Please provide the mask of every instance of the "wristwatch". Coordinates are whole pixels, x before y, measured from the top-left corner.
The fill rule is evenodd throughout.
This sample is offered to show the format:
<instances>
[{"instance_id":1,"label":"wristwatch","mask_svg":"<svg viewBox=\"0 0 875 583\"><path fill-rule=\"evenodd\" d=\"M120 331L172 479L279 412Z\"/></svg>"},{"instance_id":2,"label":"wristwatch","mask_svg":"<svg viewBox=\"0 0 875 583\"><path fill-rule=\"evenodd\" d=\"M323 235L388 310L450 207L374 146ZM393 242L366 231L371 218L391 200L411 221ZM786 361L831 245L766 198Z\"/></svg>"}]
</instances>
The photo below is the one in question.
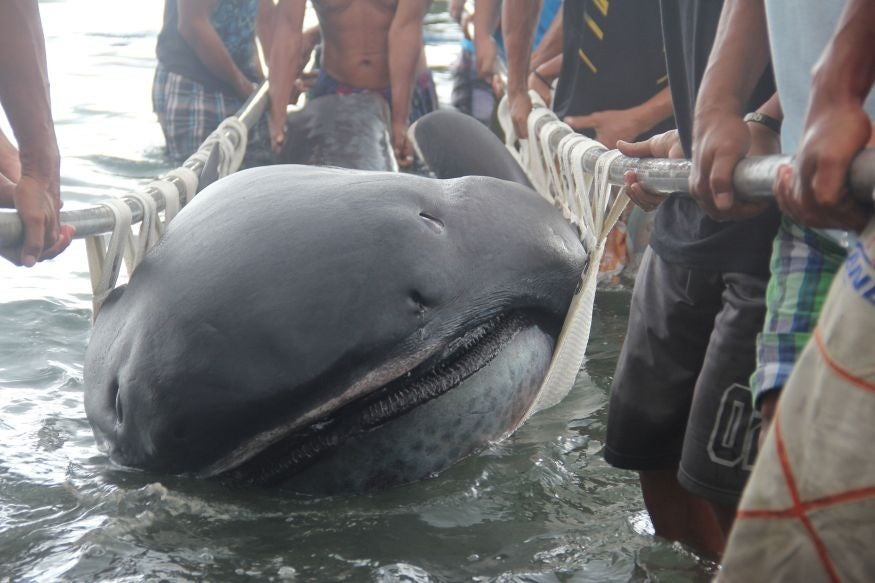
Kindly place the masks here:
<instances>
[{"instance_id":1,"label":"wristwatch","mask_svg":"<svg viewBox=\"0 0 875 583\"><path fill-rule=\"evenodd\" d=\"M743 119L744 122L755 122L763 125L777 134L780 134L781 130L781 121L768 115L758 112L752 112L745 115Z\"/></svg>"}]
</instances>

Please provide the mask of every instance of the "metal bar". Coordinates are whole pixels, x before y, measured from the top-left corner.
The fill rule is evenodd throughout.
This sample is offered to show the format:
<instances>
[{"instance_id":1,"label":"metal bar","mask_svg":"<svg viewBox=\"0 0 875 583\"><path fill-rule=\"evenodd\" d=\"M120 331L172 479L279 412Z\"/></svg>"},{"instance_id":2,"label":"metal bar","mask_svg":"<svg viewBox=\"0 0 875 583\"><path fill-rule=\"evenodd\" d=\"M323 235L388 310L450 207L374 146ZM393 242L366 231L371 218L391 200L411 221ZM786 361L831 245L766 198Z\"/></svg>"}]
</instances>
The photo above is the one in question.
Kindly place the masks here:
<instances>
[{"instance_id":1,"label":"metal bar","mask_svg":"<svg viewBox=\"0 0 875 583\"><path fill-rule=\"evenodd\" d=\"M619 156L609 166L609 180L612 184L623 185L626 171L634 170L642 184L653 191L668 194L689 194L688 181L692 165L691 160L647 159ZM736 193L742 198L773 198L772 185L779 166L793 162L791 156L777 155L745 158L739 162L734 171L733 182ZM875 148L868 148L859 153L853 162L849 173L848 182L851 194L861 202L872 204L875 187ZM592 173L599 157L608 150L600 146L588 151L582 162L586 172ZM564 137L573 131L569 128L567 132L556 131L551 142L555 146Z\"/></svg>"},{"instance_id":2,"label":"metal bar","mask_svg":"<svg viewBox=\"0 0 875 583\"><path fill-rule=\"evenodd\" d=\"M108 207L96 206L88 208L61 212L60 220L62 224L72 224L76 229L75 238L82 238L97 234L111 232L115 225L114 215ZM268 103L268 89L267 82L263 82L241 107L235 115L250 129L260 118ZM21 239L23 231L20 219L16 212L0 212L0 247L11 246ZM121 196L132 210L132 223L141 222L143 215L143 209L138 201L130 197ZM153 197L160 211L164 209L164 198L155 188L147 187L144 192ZM202 170L203 162L192 157L184 162L183 166L198 173ZM168 179L176 186L180 194L184 193L185 186L178 177ZM237 137L235 132L228 132L228 137L236 144Z\"/></svg>"},{"instance_id":3,"label":"metal bar","mask_svg":"<svg viewBox=\"0 0 875 583\"><path fill-rule=\"evenodd\" d=\"M687 193L691 164L690 160L644 159L619 156L609 166L609 179L612 184L623 185L623 175L630 170L634 170L643 184L654 191L664 193ZM748 157L739 162L734 172L734 183L736 191L741 197L764 198L772 196L771 187L779 165L792 162L789 156ZM85 209L61 212L61 222L75 226L77 238L113 231L114 223L113 213L104 207L93 207ZM852 165L849 175L850 191L858 200L872 204L875 187L875 149L869 148L858 154ZM268 83L264 82L236 114L249 128L259 119L267 104ZM0 213L0 247L11 245L20 239L22 233L20 220L14 212ZM600 147L589 150L583 159L584 170L593 173L597 159L608 149ZM131 198L124 198L133 211L133 223L142 220L142 209L137 201ZM202 165L200 161L188 159L183 165L199 173ZM163 209L163 197L153 189L147 189L159 205L159 210ZM569 127L568 132L557 132L553 135L556 142L572 131ZM174 178L174 182L182 192L182 184Z\"/></svg>"}]
</instances>

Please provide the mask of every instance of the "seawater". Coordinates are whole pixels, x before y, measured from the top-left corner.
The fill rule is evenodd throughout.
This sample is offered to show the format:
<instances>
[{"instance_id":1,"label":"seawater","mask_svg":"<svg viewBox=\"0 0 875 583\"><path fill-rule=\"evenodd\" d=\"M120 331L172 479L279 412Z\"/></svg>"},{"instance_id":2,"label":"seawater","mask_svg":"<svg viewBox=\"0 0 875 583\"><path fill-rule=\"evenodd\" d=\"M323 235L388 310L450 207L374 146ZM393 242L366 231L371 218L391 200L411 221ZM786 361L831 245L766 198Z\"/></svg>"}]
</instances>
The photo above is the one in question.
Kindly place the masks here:
<instances>
[{"instance_id":1,"label":"seawater","mask_svg":"<svg viewBox=\"0 0 875 583\"><path fill-rule=\"evenodd\" d=\"M634 474L611 469L602 460L607 394L626 324L629 292L600 292L588 358L571 395L563 403L530 419L512 438L458 464L435 479L367 496L318 498L269 491L228 489L206 482L126 471L112 466L96 448L83 408L83 359L90 332L90 286L83 241L76 241L59 259L25 271L0 262L0 581L539 581L705 581L714 565L652 535ZM154 45L163 9L162 1L60 0L40 3L46 36L54 112L63 159L62 188L68 209L96 204L101 197L129 193L170 168L162 157L162 136L151 112L150 88L154 65ZM428 58L437 71L440 98L447 104L450 91L449 67L458 52L459 32L446 14L446 3L434 2L427 26Z\"/></svg>"}]
</instances>

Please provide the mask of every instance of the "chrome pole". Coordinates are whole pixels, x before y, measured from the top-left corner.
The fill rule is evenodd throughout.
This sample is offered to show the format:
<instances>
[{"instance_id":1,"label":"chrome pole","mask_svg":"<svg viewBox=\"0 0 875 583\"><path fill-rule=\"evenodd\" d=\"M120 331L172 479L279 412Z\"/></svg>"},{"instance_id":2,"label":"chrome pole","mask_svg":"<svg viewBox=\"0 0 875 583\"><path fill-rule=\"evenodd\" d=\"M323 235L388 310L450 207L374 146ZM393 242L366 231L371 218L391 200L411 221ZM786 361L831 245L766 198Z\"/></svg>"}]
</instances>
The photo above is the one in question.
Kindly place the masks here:
<instances>
[{"instance_id":1,"label":"chrome pole","mask_svg":"<svg viewBox=\"0 0 875 583\"><path fill-rule=\"evenodd\" d=\"M654 191L664 193L688 193L688 180L692 164L689 160L647 159L619 156L609 166L609 179L612 184L623 185L623 175L630 170L634 170L643 184ZM771 188L779 166L791 162L790 156L780 156L752 157L741 160L735 169L733 180L736 192L743 198L765 198L773 196ZM114 219L110 210L104 207L92 207L84 209L61 212L61 223L74 225L77 239L100 233L111 232L114 226ZM864 202L872 203L875 186L875 148L869 148L858 154L852 165L848 178L850 190L855 197ZM267 105L268 88L265 81L247 101L239 111L237 115L246 126L251 128L260 117ZM22 231L19 217L13 212L0 213L0 247L7 246L20 239ZM600 147L588 151L582 161L585 171L593 173L598 157L608 149ZM137 201L131 198L124 198L132 210L134 224L142 219L142 209ZM202 161L189 159L183 164L197 173L202 169ZM163 196L149 187L148 191L159 205L159 210L163 209ZM556 132L553 137L557 142L569 132ZM178 179L172 179L181 193L184 187ZM236 137L231 133L232 140Z\"/></svg>"},{"instance_id":2,"label":"chrome pole","mask_svg":"<svg viewBox=\"0 0 875 583\"><path fill-rule=\"evenodd\" d=\"M97 234L111 232L116 224L111 209L101 206L60 212L60 220L62 224L70 224L76 228L75 238L83 238ZM252 128L260 118L268 104L268 89L267 82L263 82L238 111L236 115L247 128ZM22 237L22 224L16 212L0 212L0 247L11 246ZM141 222L143 215L143 210L139 202L133 198L121 196L132 210L132 223ZM200 157L193 156L184 162L183 166L197 173L201 171L204 164ZM155 188L147 187L145 193L151 195L157 204L159 211L164 209L164 197ZM171 177L168 180L175 185L181 195L185 194L185 186L180 178ZM225 133L236 147L238 139L236 132L229 131Z\"/></svg>"},{"instance_id":3,"label":"chrome pole","mask_svg":"<svg viewBox=\"0 0 875 583\"><path fill-rule=\"evenodd\" d=\"M653 191L666 194L689 194L688 181L692 165L691 160L677 160L618 156L610 165L608 170L609 180L612 184L620 185L624 183L624 174L631 170L635 171L640 182ZM736 193L743 198L769 198L773 196L772 185L779 167L792 162L791 156L776 155L741 159L734 171L733 182ZM853 196L862 202L872 204L875 187L875 148L868 148L859 153L853 162L848 177L848 185ZM594 172L597 160L608 148L598 147L587 151L582 160L584 170L588 173ZM569 128L567 132L557 131L550 142L556 145L564 137L573 131Z\"/></svg>"}]
</instances>

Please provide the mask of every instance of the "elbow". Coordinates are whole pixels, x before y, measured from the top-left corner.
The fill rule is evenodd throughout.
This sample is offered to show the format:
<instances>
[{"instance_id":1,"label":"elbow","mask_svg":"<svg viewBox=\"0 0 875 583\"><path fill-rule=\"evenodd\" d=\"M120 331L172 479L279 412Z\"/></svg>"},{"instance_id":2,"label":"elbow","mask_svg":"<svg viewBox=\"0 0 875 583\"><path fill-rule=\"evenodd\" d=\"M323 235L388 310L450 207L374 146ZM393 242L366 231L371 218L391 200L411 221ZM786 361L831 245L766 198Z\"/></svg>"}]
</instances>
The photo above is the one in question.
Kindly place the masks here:
<instances>
[{"instance_id":1,"label":"elbow","mask_svg":"<svg viewBox=\"0 0 875 583\"><path fill-rule=\"evenodd\" d=\"M180 18L177 26L177 30L184 40L191 45L195 44L199 35L200 26L198 22L187 20Z\"/></svg>"},{"instance_id":2,"label":"elbow","mask_svg":"<svg viewBox=\"0 0 875 583\"><path fill-rule=\"evenodd\" d=\"M423 41L422 27L421 23L415 22L411 23L405 23L391 26L388 34L390 40L401 43L413 45L417 44L421 45Z\"/></svg>"}]
</instances>

